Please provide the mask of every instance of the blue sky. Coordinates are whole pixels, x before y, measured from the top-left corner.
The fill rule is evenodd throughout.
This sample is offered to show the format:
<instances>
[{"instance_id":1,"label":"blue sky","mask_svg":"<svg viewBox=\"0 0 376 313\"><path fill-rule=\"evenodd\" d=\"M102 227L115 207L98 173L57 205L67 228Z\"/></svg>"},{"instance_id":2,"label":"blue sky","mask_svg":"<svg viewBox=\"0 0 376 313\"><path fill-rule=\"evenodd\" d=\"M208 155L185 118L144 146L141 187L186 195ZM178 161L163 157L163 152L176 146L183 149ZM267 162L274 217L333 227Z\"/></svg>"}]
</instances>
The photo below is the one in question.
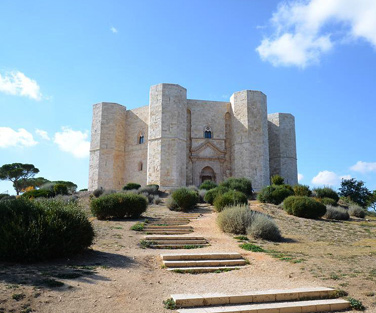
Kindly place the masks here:
<instances>
[{"instance_id":1,"label":"blue sky","mask_svg":"<svg viewBox=\"0 0 376 313\"><path fill-rule=\"evenodd\" d=\"M291 112L296 119L298 170L301 175L301 183L313 186L331 185L337 188L342 177L353 177L365 181L368 188L376 190L376 145L374 140L376 108L376 6L375 0L342 0L280 1L247 0L133 1L32 1L2 0L0 4L0 165L14 162L31 163L41 170L39 175L51 180L71 180L86 189L88 180L89 150L92 104L103 101L116 102L131 108L147 105L150 85L161 83L177 83L188 89L188 98L225 101L235 92L243 89L260 90L268 96L268 112ZM14 192L10 182L0 181L0 193L4 191Z\"/></svg>"}]
</instances>

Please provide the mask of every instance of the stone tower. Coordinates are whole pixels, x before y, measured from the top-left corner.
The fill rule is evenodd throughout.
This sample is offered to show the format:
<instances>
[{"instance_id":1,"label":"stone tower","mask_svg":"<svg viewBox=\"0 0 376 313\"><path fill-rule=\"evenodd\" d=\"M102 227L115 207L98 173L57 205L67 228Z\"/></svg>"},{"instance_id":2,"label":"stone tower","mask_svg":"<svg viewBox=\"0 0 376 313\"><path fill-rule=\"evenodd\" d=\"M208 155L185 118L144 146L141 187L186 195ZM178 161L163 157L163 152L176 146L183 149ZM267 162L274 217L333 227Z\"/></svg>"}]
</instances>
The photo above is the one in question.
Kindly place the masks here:
<instances>
[{"instance_id":1,"label":"stone tower","mask_svg":"<svg viewBox=\"0 0 376 313\"><path fill-rule=\"evenodd\" d=\"M298 183L296 143L295 132L295 119L293 115L285 113L268 114L269 143L270 159L269 165L270 167L270 176L277 174L284 178L286 184L294 185Z\"/></svg>"}]
</instances>

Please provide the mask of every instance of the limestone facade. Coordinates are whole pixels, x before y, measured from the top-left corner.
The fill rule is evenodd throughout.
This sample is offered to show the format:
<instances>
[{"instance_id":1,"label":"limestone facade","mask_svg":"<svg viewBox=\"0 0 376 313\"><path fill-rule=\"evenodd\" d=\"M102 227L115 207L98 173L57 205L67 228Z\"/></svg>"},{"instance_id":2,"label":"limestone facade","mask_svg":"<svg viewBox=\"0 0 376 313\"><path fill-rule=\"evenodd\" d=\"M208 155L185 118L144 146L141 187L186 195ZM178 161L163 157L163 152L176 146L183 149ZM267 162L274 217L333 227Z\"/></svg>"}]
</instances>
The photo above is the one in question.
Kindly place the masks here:
<instances>
[{"instance_id":1,"label":"limestone facade","mask_svg":"<svg viewBox=\"0 0 376 313\"><path fill-rule=\"evenodd\" d=\"M142 185L157 184L166 189L189 185L199 185L208 178L218 183L229 177L246 177L252 180L254 189L258 190L269 184L271 175L278 174L285 178L286 183L297 184L297 162L294 117L290 114L281 113L267 114L267 98L262 92L247 90L234 93L228 102L187 99L187 90L176 84L158 84L150 88L150 105L130 110L119 104L103 102L94 105L91 137L89 183L89 191L101 187L108 189L121 189L127 182L134 182Z\"/></svg>"}]
</instances>

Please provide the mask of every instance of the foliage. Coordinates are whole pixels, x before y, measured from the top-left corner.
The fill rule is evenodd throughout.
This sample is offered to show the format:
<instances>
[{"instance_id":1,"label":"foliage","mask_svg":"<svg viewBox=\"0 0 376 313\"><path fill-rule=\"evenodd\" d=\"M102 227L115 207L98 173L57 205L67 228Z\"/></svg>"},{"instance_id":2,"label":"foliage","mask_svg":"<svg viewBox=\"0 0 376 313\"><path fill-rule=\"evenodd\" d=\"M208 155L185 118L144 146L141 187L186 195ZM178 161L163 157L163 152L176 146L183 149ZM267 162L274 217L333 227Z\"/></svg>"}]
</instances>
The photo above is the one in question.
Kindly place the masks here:
<instances>
[{"instance_id":1,"label":"foliage","mask_svg":"<svg viewBox=\"0 0 376 313\"><path fill-rule=\"evenodd\" d=\"M155 191L159 191L159 187L161 187L157 184L149 184L145 186L148 187L152 187L152 188L157 190Z\"/></svg>"},{"instance_id":2,"label":"foliage","mask_svg":"<svg viewBox=\"0 0 376 313\"><path fill-rule=\"evenodd\" d=\"M199 201L199 197L197 193L196 192L185 187L177 189L171 194L172 199L174 200L178 207L181 211L187 211L193 209Z\"/></svg>"},{"instance_id":3,"label":"foliage","mask_svg":"<svg viewBox=\"0 0 376 313\"><path fill-rule=\"evenodd\" d=\"M76 203L72 203L66 204L60 201L47 199L42 201L36 201L20 198L12 201L4 201L0 202L0 236L0 259L7 261L13 261L30 262L68 256L79 252L91 245L94 237L94 231L92 226L85 215L80 209Z\"/></svg>"},{"instance_id":4,"label":"foliage","mask_svg":"<svg viewBox=\"0 0 376 313\"><path fill-rule=\"evenodd\" d=\"M325 205L336 206L338 206L338 204L334 199L325 197L323 198L317 198L318 201Z\"/></svg>"},{"instance_id":5,"label":"foliage","mask_svg":"<svg viewBox=\"0 0 376 313\"><path fill-rule=\"evenodd\" d=\"M189 185L187 188L191 190L196 192L198 195L198 191L199 191L198 187L197 187L194 185Z\"/></svg>"},{"instance_id":6,"label":"foliage","mask_svg":"<svg viewBox=\"0 0 376 313\"><path fill-rule=\"evenodd\" d=\"M372 208L375 212L376 210L376 190L374 190L369 197L368 203L368 207Z\"/></svg>"},{"instance_id":7,"label":"foliage","mask_svg":"<svg viewBox=\"0 0 376 313\"><path fill-rule=\"evenodd\" d=\"M334 202L338 202L339 198L338 194L332 188L328 187L324 187L322 188L316 188L313 190L316 196L316 197L321 198L330 198L334 200L336 201Z\"/></svg>"},{"instance_id":8,"label":"foliage","mask_svg":"<svg viewBox=\"0 0 376 313\"><path fill-rule=\"evenodd\" d=\"M223 182L219 185L227 188L230 190L234 190L242 192L248 196L250 196L253 194L252 181L246 178L228 178Z\"/></svg>"},{"instance_id":9,"label":"foliage","mask_svg":"<svg viewBox=\"0 0 376 313\"><path fill-rule=\"evenodd\" d=\"M28 191L28 188L32 187L32 189L40 188L40 186L49 182L49 180L42 177L32 177L34 178L30 178L26 179L27 178L22 179L18 182L18 186L21 188L22 192L27 191Z\"/></svg>"},{"instance_id":10,"label":"foliage","mask_svg":"<svg viewBox=\"0 0 376 313\"><path fill-rule=\"evenodd\" d=\"M146 193L152 195L158 195L158 190L159 186L157 185L147 185L147 186L139 188L138 191L141 195L141 193Z\"/></svg>"},{"instance_id":11,"label":"foliage","mask_svg":"<svg viewBox=\"0 0 376 313\"><path fill-rule=\"evenodd\" d=\"M144 196L131 193L114 193L116 194L105 195L98 198L92 200L90 204L92 213L100 220L102 219L117 218L125 218L123 217L137 218L147 210L148 200Z\"/></svg>"},{"instance_id":12,"label":"foliage","mask_svg":"<svg viewBox=\"0 0 376 313\"><path fill-rule=\"evenodd\" d=\"M257 239L261 239L273 241L280 241L282 237L279 229L275 222L274 223L273 219L266 215L261 213L260 213L258 214L254 214L253 219L251 224L247 229L247 234Z\"/></svg>"},{"instance_id":13,"label":"foliage","mask_svg":"<svg viewBox=\"0 0 376 313\"><path fill-rule=\"evenodd\" d=\"M54 191L55 195L67 195L68 193L68 187L64 184L58 183L60 184L55 184L54 187Z\"/></svg>"},{"instance_id":14,"label":"foliage","mask_svg":"<svg viewBox=\"0 0 376 313\"><path fill-rule=\"evenodd\" d=\"M221 212L225 207L230 206L246 204L248 203L247 196L243 193L238 191L232 190L229 191L221 195L219 195L215 198L214 203L215 209L216 207L217 212Z\"/></svg>"},{"instance_id":15,"label":"foliage","mask_svg":"<svg viewBox=\"0 0 376 313\"><path fill-rule=\"evenodd\" d=\"M168 299L163 301L164 307L167 309L174 310L176 309L176 305L175 301L171 298Z\"/></svg>"},{"instance_id":16,"label":"foliage","mask_svg":"<svg viewBox=\"0 0 376 313\"><path fill-rule=\"evenodd\" d=\"M21 195L22 198L32 199L33 198L50 198L54 196L54 193L50 191L41 189L37 189L39 190L31 190L26 192Z\"/></svg>"},{"instance_id":17,"label":"foliage","mask_svg":"<svg viewBox=\"0 0 376 313\"><path fill-rule=\"evenodd\" d=\"M327 219L342 220L348 220L350 217L348 210L340 207L330 206L332 205L327 205L326 208L326 214L323 216Z\"/></svg>"},{"instance_id":18,"label":"foliage","mask_svg":"<svg viewBox=\"0 0 376 313\"><path fill-rule=\"evenodd\" d=\"M204 200L206 193L209 191L205 189L200 189L199 192L199 199L201 200L198 200L202 203L203 203L206 201Z\"/></svg>"},{"instance_id":19,"label":"foliage","mask_svg":"<svg viewBox=\"0 0 376 313\"><path fill-rule=\"evenodd\" d=\"M93 195L97 198L101 196L104 192L104 190L101 186L101 188L98 188L93 191Z\"/></svg>"},{"instance_id":20,"label":"foliage","mask_svg":"<svg viewBox=\"0 0 376 313\"><path fill-rule=\"evenodd\" d=\"M68 190L69 193L73 193L76 192L77 186L77 185L70 181L54 181L51 183L57 184L61 184L66 186Z\"/></svg>"},{"instance_id":21,"label":"foliage","mask_svg":"<svg viewBox=\"0 0 376 313\"><path fill-rule=\"evenodd\" d=\"M256 245L251 243L244 243L240 245L239 244L240 248L241 248L248 251L257 252L264 252L265 250L259 246Z\"/></svg>"},{"instance_id":22,"label":"foliage","mask_svg":"<svg viewBox=\"0 0 376 313\"><path fill-rule=\"evenodd\" d=\"M173 199L171 195L166 199L166 206L171 210L178 210L179 207L175 200Z\"/></svg>"},{"instance_id":23,"label":"foliage","mask_svg":"<svg viewBox=\"0 0 376 313\"><path fill-rule=\"evenodd\" d=\"M348 211L350 215L350 216L354 216L360 218L364 218L365 216L365 210L363 208L356 204L351 204L349 207Z\"/></svg>"},{"instance_id":24,"label":"foliage","mask_svg":"<svg viewBox=\"0 0 376 313\"><path fill-rule=\"evenodd\" d=\"M9 197L9 194L0 194L0 200L6 197Z\"/></svg>"},{"instance_id":25,"label":"foliage","mask_svg":"<svg viewBox=\"0 0 376 313\"><path fill-rule=\"evenodd\" d=\"M261 202L266 203L271 203L277 205L281 203L286 198L294 194L294 193L291 187L287 185L273 185L265 187L259 192L257 199Z\"/></svg>"},{"instance_id":26,"label":"foliage","mask_svg":"<svg viewBox=\"0 0 376 313\"><path fill-rule=\"evenodd\" d=\"M370 198L372 194L364 185L364 181L359 181L353 178L349 179L343 179L341 183L341 187L339 189L339 195L342 197L347 197L352 201L364 208L366 208Z\"/></svg>"},{"instance_id":27,"label":"foliage","mask_svg":"<svg viewBox=\"0 0 376 313\"><path fill-rule=\"evenodd\" d=\"M144 227L144 223L138 222L132 226L131 229L131 230L138 231L143 231Z\"/></svg>"},{"instance_id":28,"label":"foliage","mask_svg":"<svg viewBox=\"0 0 376 313\"><path fill-rule=\"evenodd\" d=\"M290 196L284 200L283 206L285 210L288 214L300 217L309 218L315 219L323 216L326 212L326 206L321 203L309 197L303 196Z\"/></svg>"},{"instance_id":29,"label":"foliage","mask_svg":"<svg viewBox=\"0 0 376 313\"><path fill-rule=\"evenodd\" d=\"M275 175L271 176L271 184L274 185L283 185L284 183L284 178L279 175Z\"/></svg>"},{"instance_id":30,"label":"foliage","mask_svg":"<svg viewBox=\"0 0 376 313\"><path fill-rule=\"evenodd\" d=\"M217 187L217 184L214 182L210 180L205 180L199 187L199 189L209 190L213 189Z\"/></svg>"},{"instance_id":31,"label":"foliage","mask_svg":"<svg viewBox=\"0 0 376 313\"><path fill-rule=\"evenodd\" d=\"M237 234L246 234L246 229L250 226L252 222L253 216L255 212L250 210L247 206L235 206L231 207L228 207L224 210L218 214L217 221L218 226L223 232Z\"/></svg>"},{"instance_id":32,"label":"foliage","mask_svg":"<svg viewBox=\"0 0 376 313\"><path fill-rule=\"evenodd\" d=\"M123 188L123 190L131 190L135 189L138 190L141 186L140 184L129 182L131 183L126 184Z\"/></svg>"},{"instance_id":33,"label":"foliage","mask_svg":"<svg viewBox=\"0 0 376 313\"><path fill-rule=\"evenodd\" d=\"M207 192L204 197L205 202L209 203L209 204L213 205L214 201L217 196L225 193L229 191L230 190L226 187L220 185L220 186L217 187L208 191Z\"/></svg>"},{"instance_id":34,"label":"foliage","mask_svg":"<svg viewBox=\"0 0 376 313\"><path fill-rule=\"evenodd\" d=\"M310 197L312 195L312 191L311 191L309 186L305 185L301 185L299 184L294 186L293 185L293 190L295 195L298 196L306 196Z\"/></svg>"},{"instance_id":35,"label":"foliage","mask_svg":"<svg viewBox=\"0 0 376 313\"><path fill-rule=\"evenodd\" d=\"M18 196L22 188L21 184L22 180L27 179L29 179L35 176L39 171L34 165L30 164L17 163L14 163L10 164L4 164L4 165L0 167L0 180L10 180L13 184L13 186L15 189Z\"/></svg>"},{"instance_id":36,"label":"foliage","mask_svg":"<svg viewBox=\"0 0 376 313\"><path fill-rule=\"evenodd\" d=\"M155 205L159 205L162 201L158 195L155 195L153 199L153 204Z\"/></svg>"},{"instance_id":37,"label":"foliage","mask_svg":"<svg viewBox=\"0 0 376 313\"><path fill-rule=\"evenodd\" d=\"M351 308L355 310L359 310L361 311L365 310L365 308L361 301L359 300L353 299L355 298L348 297L347 299L350 303Z\"/></svg>"}]
</instances>

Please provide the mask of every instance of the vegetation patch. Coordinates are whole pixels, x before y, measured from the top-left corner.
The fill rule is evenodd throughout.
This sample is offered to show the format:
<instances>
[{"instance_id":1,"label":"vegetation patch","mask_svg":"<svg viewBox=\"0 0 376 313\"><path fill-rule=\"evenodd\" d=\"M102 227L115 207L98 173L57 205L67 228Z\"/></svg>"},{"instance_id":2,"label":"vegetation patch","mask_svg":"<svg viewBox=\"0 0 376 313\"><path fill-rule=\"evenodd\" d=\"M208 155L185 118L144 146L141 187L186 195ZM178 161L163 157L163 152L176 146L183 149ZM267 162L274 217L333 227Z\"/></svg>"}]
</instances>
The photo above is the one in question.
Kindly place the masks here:
<instances>
[{"instance_id":1,"label":"vegetation patch","mask_svg":"<svg viewBox=\"0 0 376 313\"><path fill-rule=\"evenodd\" d=\"M347 299L350 303L351 308L355 310L362 311L366 310L365 309L365 308L361 301L350 297L347 298Z\"/></svg>"},{"instance_id":2,"label":"vegetation patch","mask_svg":"<svg viewBox=\"0 0 376 313\"><path fill-rule=\"evenodd\" d=\"M138 222L132 226L131 229L131 230L138 231L143 231L144 229L145 224L141 222Z\"/></svg>"},{"instance_id":3,"label":"vegetation patch","mask_svg":"<svg viewBox=\"0 0 376 313\"><path fill-rule=\"evenodd\" d=\"M240 245L239 246L239 247L245 250L255 252L265 252L265 250L261 247L251 243L244 243Z\"/></svg>"},{"instance_id":4,"label":"vegetation patch","mask_svg":"<svg viewBox=\"0 0 376 313\"><path fill-rule=\"evenodd\" d=\"M271 203L277 205L283 202L287 197L291 196L295 193L294 192L290 186L286 185L272 185L264 188L260 191L257 197L258 200L263 203Z\"/></svg>"},{"instance_id":5,"label":"vegetation patch","mask_svg":"<svg viewBox=\"0 0 376 313\"><path fill-rule=\"evenodd\" d=\"M348 210L341 207L336 207L329 205L327 205L326 208L326 212L324 216L326 219L341 220L348 220L350 217Z\"/></svg>"},{"instance_id":6,"label":"vegetation patch","mask_svg":"<svg viewBox=\"0 0 376 313\"><path fill-rule=\"evenodd\" d=\"M168 299L163 301L164 307L167 309L171 310L175 310L177 308L176 306L176 302L171 298Z\"/></svg>"},{"instance_id":7,"label":"vegetation patch","mask_svg":"<svg viewBox=\"0 0 376 313\"><path fill-rule=\"evenodd\" d=\"M247 196L243 193L238 191L232 190L229 191L223 194L217 195L217 196L214 201L214 205L217 212L221 212L225 207L237 205L243 205L248 203Z\"/></svg>"},{"instance_id":8,"label":"vegetation patch","mask_svg":"<svg viewBox=\"0 0 376 313\"><path fill-rule=\"evenodd\" d=\"M210 180L205 180L199 187L199 189L209 190L213 189L217 187L217 184L214 182Z\"/></svg>"},{"instance_id":9,"label":"vegetation patch","mask_svg":"<svg viewBox=\"0 0 376 313\"><path fill-rule=\"evenodd\" d=\"M199 200L199 197L196 191L190 189L188 188L184 187L176 190L171 194L171 196L173 207L172 205L168 206L169 208L173 210L184 211L188 211L194 208L197 204Z\"/></svg>"},{"instance_id":10,"label":"vegetation patch","mask_svg":"<svg viewBox=\"0 0 376 313\"><path fill-rule=\"evenodd\" d=\"M284 200L283 206L285 210L288 214L300 217L316 219L323 216L326 212L326 206L321 203L309 197L295 196L291 196Z\"/></svg>"}]
</instances>

